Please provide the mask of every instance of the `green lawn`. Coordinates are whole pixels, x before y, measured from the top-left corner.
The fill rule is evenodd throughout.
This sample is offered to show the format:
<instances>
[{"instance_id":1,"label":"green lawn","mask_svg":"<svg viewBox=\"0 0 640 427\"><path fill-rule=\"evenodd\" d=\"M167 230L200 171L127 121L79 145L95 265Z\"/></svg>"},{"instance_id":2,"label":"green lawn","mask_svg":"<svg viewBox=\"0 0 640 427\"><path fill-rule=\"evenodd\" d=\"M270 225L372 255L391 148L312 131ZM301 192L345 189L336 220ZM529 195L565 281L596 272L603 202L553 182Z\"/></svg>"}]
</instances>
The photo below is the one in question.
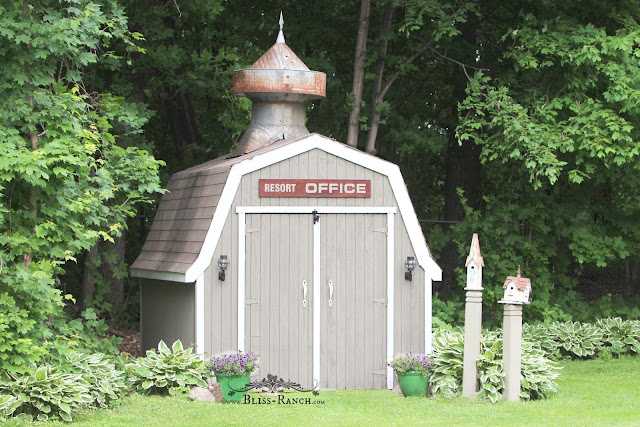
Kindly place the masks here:
<instances>
[{"instance_id":1,"label":"green lawn","mask_svg":"<svg viewBox=\"0 0 640 427\"><path fill-rule=\"evenodd\" d=\"M525 425L610 426L627 425L640 426L640 357L628 357L617 360L602 360L566 362L559 381L561 391L548 401L491 404L487 401L475 401L459 398L451 400L442 399L406 398L384 390L320 392L319 396L303 395L314 400L322 400L325 404L301 405L240 405L191 402L185 397L143 397L135 394L125 400L124 404L114 410L103 410L78 414L74 419L77 426L92 425L116 426L131 425L167 426L242 425L379 425Z\"/></svg>"}]
</instances>

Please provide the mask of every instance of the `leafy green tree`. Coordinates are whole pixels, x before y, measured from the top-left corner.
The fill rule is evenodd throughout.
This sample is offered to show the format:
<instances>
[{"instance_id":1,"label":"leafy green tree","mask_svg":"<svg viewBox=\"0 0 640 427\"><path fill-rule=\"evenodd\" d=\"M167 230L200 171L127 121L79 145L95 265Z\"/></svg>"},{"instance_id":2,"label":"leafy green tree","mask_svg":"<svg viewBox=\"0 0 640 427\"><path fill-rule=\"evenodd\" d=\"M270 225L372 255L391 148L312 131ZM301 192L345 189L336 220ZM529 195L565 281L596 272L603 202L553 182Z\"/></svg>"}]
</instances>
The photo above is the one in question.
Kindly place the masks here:
<instances>
[{"instance_id":1,"label":"leafy green tree","mask_svg":"<svg viewBox=\"0 0 640 427\"><path fill-rule=\"evenodd\" d=\"M545 1L518 3L483 17L483 47L479 49L479 57L485 57L490 71L476 73L471 80L462 107L459 137L464 145L471 139L482 147L484 206L479 209L468 209L467 223L459 228L466 234L481 229L488 247L496 256L494 266L487 269L495 284L520 264L527 267L525 272L534 279L532 314L539 319L570 318L586 311L577 277L585 266L604 267L630 258L640 247L640 235L637 218L640 213L640 120L640 71L638 67L640 34L640 6L635 2L582 1L569 3Z\"/></svg>"},{"instance_id":2,"label":"leafy green tree","mask_svg":"<svg viewBox=\"0 0 640 427\"><path fill-rule=\"evenodd\" d=\"M138 132L149 116L144 107L106 92L97 93L90 72L92 68L115 69L121 60L112 50L117 42L135 51L134 42L142 36L128 31L126 15L116 1L45 0L32 4L27 0L4 3L0 8L0 173L0 254L2 265L0 277L0 362L5 369L15 371L42 358L49 347L57 322L62 322L63 292L57 286L62 264L96 243L99 239L110 240L123 231L127 218L135 213L135 206L160 191L158 169L161 164L148 153L126 143L129 135Z\"/></svg>"}]
</instances>

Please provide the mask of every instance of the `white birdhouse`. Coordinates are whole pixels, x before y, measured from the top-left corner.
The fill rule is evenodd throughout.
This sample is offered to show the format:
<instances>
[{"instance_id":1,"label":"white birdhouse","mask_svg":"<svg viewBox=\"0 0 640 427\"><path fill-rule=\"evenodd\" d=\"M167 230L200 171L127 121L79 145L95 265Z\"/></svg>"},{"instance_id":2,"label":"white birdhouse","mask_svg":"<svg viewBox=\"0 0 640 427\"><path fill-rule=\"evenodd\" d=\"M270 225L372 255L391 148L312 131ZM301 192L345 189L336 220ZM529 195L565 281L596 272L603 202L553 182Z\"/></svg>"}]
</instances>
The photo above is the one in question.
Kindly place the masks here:
<instances>
[{"instance_id":1,"label":"white birdhouse","mask_svg":"<svg viewBox=\"0 0 640 427\"><path fill-rule=\"evenodd\" d=\"M467 284L465 290L482 290L482 269L484 266L483 258L482 258L479 245L478 234L474 232L473 236L470 251L465 264L467 271Z\"/></svg>"},{"instance_id":2,"label":"white birdhouse","mask_svg":"<svg viewBox=\"0 0 640 427\"><path fill-rule=\"evenodd\" d=\"M531 283L530 279L521 277L520 265L518 268L517 276L508 276L505 281L503 286L504 290L504 295L503 300L499 301L502 303L515 304L529 304L529 297L531 289Z\"/></svg>"}]
</instances>

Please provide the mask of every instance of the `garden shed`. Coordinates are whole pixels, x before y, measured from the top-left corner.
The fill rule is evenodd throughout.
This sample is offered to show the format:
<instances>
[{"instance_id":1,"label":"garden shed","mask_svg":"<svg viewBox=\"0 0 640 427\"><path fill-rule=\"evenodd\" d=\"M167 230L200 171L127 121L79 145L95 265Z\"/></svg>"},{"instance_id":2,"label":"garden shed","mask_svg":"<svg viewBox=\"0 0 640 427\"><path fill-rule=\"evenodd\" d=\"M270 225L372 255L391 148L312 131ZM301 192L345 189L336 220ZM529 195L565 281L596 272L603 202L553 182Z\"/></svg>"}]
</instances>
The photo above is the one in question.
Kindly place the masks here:
<instances>
[{"instance_id":1,"label":"garden shed","mask_svg":"<svg viewBox=\"0 0 640 427\"><path fill-rule=\"evenodd\" d=\"M393 388L393 374L386 362L400 352L431 353L431 307L432 281L441 281L441 270L430 254L398 166L322 135L310 134L305 125L305 100L325 96L325 74L309 70L285 43L282 26L276 42L251 68L234 72L234 92L253 101L251 124L233 153L172 175L141 253L131 268L132 275L141 278L141 329L143 350L155 347L161 338L169 343L179 338L187 345L192 343L199 354L215 354L239 350L257 353L262 363L255 377L272 374L308 387L318 383L321 389Z\"/></svg>"}]
</instances>

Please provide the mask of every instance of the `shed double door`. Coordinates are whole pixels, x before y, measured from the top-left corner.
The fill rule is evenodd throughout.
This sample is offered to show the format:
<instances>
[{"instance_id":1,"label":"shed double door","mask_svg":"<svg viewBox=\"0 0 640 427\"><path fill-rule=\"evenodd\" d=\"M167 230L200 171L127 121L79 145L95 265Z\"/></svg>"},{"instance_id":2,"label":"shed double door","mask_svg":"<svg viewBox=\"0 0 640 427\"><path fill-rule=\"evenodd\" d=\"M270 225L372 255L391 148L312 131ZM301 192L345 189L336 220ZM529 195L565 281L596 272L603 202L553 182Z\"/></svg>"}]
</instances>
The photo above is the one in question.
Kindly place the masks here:
<instances>
[{"instance_id":1,"label":"shed double door","mask_svg":"<svg viewBox=\"0 0 640 427\"><path fill-rule=\"evenodd\" d=\"M312 214L247 214L246 219L246 251L245 340L246 350L260 355L259 379L270 373L310 388L314 382L314 333L319 336L319 383L321 389L351 389L384 388L386 383L386 268L387 263L386 214L319 214L316 223ZM319 319L314 328L314 310L319 310ZM319 301L313 300L318 285ZM321 255L314 257L314 248ZM319 278L319 283L314 283L314 277Z\"/></svg>"}]
</instances>

